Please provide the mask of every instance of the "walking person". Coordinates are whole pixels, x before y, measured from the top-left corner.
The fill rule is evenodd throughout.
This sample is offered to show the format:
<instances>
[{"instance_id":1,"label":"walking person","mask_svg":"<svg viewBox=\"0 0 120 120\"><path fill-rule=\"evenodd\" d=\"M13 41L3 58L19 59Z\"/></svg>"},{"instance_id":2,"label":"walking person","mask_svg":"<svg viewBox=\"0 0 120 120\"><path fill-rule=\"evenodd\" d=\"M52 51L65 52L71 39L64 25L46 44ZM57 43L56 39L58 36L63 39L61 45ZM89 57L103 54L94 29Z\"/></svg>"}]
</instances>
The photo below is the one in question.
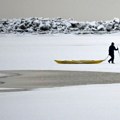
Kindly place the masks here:
<instances>
[{"instance_id":1,"label":"walking person","mask_svg":"<svg viewBox=\"0 0 120 120\"><path fill-rule=\"evenodd\" d=\"M119 49L117 48L115 48L114 43L113 41L109 47L109 56L112 57L108 60L109 64L111 62L113 65L114 63L114 51Z\"/></svg>"}]
</instances>

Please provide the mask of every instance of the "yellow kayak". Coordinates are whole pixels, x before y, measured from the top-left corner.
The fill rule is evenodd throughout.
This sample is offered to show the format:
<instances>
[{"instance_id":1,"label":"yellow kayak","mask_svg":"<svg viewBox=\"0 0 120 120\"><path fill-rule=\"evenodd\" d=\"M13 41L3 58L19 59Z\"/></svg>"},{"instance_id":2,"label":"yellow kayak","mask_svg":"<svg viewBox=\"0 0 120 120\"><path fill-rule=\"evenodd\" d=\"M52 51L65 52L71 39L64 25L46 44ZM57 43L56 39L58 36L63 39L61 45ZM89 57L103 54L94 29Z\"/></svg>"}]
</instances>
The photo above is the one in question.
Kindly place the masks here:
<instances>
[{"instance_id":1,"label":"yellow kayak","mask_svg":"<svg viewBox=\"0 0 120 120\"><path fill-rule=\"evenodd\" d=\"M105 60L55 60L56 63L61 64L98 64L104 61Z\"/></svg>"}]
</instances>

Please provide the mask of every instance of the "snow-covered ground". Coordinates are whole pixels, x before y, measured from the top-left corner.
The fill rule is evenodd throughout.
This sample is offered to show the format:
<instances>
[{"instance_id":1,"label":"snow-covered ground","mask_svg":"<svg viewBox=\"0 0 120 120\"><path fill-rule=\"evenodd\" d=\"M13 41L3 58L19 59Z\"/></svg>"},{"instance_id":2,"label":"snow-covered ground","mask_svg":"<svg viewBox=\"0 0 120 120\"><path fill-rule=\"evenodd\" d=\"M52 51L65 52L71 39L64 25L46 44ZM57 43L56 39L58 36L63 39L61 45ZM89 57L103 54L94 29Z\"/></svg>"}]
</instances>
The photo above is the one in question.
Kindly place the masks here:
<instances>
[{"instance_id":1,"label":"snow-covered ground","mask_svg":"<svg viewBox=\"0 0 120 120\"><path fill-rule=\"evenodd\" d=\"M116 34L96 35L66 35L62 34L50 35L27 35L29 34L23 35L19 34L17 35L13 34L5 35L4 34L0 35L0 70L72 70L91 71L95 71L116 72L120 72L120 56L116 50L115 63L117 64L108 64L107 60L104 62L100 64L94 64L87 65L89 64L66 65L58 64L53 61L56 59L69 59L69 60L73 59L77 60L86 59L105 59L108 55L108 49L111 42L115 42L116 47L120 47L120 33L114 33Z\"/></svg>"},{"instance_id":2,"label":"snow-covered ground","mask_svg":"<svg viewBox=\"0 0 120 120\"><path fill-rule=\"evenodd\" d=\"M120 84L114 84L112 85L100 85L80 86L71 87L53 88L45 88L39 89L35 91L24 92L4 93L0 93L0 119L3 120L119 120L120 118L120 113L119 115L120 107Z\"/></svg>"},{"instance_id":3,"label":"snow-covered ground","mask_svg":"<svg viewBox=\"0 0 120 120\"><path fill-rule=\"evenodd\" d=\"M120 108L120 84L113 84L109 85L92 85L68 87L50 88L45 88L37 89L33 91L21 92L0 93L0 120L97 120L120 120L120 113L119 115ZM105 59L108 54L108 48L111 42L115 42L116 46L120 47L120 32L115 34L97 35L78 35L80 36L72 35L65 35L61 34L51 35L22 35L18 34L18 35L11 34L7 35L3 34L0 35L0 70L66 70L93 71L112 72L116 72L120 73L120 57L117 51L116 53L115 64L108 64L107 60L101 64L91 65L80 64L74 65L61 65L54 62L55 59Z\"/></svg>"}]
</instances>

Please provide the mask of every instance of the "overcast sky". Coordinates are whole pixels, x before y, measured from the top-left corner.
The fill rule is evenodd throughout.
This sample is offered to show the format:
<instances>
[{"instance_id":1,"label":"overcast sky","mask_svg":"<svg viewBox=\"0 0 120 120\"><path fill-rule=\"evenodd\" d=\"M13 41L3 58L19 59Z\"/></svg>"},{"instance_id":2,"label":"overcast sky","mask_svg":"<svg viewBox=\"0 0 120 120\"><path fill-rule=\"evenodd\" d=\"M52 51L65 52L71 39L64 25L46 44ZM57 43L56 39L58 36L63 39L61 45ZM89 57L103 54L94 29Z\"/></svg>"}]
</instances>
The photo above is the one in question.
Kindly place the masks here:
<instances>
[{"instance_id":1,"label":"overcast sky","mask_svg":"<svg viewBox=\"0 0 120 120\"><path fill-rule=\"evenodd\" d=\"M90 20L88 21L97 20L109 20L115 18L113 17L117 17L120 18L120 12L119 14L120 8L120 0L0 0L0 18L12 18L31 17L47 17L51 18L56 17L68 18L72 18L76 20L83 21L83 20L85 21Z\"/></svg>"}]
</instances>

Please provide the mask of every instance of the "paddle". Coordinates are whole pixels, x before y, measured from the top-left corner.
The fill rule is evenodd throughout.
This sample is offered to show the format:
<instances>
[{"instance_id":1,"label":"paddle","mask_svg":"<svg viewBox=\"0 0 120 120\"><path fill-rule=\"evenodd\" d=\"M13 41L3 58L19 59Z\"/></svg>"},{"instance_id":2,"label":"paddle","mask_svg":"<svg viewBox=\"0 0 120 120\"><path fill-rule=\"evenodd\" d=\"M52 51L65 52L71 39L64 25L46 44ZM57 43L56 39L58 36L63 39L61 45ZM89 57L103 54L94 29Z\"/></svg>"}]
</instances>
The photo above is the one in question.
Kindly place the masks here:
<instances>
[{"instance_id":1,"label":"paddle","mask_svg":"<svg viewBox=\"0 0 120 120\"><path fill-rule=\"evenodd\" d=\"M117 49L118 47L118 53L120 57L120 52L118 46Z\"/></svg>"}]
</instances>

